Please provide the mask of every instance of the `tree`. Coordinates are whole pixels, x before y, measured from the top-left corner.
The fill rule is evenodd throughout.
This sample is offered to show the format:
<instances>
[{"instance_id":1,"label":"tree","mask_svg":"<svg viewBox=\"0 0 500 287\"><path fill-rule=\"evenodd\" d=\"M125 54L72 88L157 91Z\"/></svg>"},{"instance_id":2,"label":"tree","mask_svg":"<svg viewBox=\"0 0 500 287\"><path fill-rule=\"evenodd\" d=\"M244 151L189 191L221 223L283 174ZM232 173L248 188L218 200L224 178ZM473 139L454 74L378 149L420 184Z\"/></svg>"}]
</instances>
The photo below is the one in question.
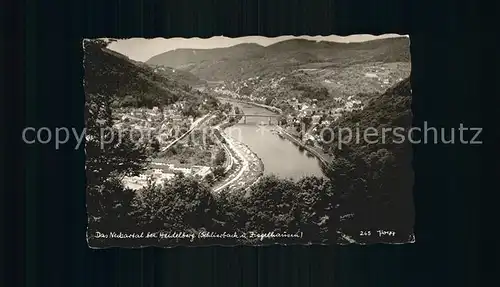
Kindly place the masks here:
<instances>
[{"instance_id":1,"label":"tree","mask_svg":"<svg viewBox=\"0 0 500 287\"><path fill-rule=\"evenodd\" d=\"M275 98L273 97L267 97L265 100L265 105L271 105L273 101Z\"/></svg>"},{"instance_id":2,"label":"tree","mask_svg":"<svg viewBox=\"0 0 500 287\"><path fill-rule=\"evenodd\" d=\"M207 106L209 106L211 108L217 108L219 105L219 103L215 97L211 96L207 96Z\"/></svg>"},{"instance_id":3,"label":"tree","mask_svg":"<svg viewBox=\"0 0 500 287\"><path fill-rule=\"evenodd\" d=\"M109 229L127 226L126 222L130 219L126 216L131 210L130 202L132 192L124 187L121 180L124 175L134 175L140 173L147 162L147 158L145 146L132 142L129 135L130 131L119 131L112 127L113 122L111 105L117 93L116 87L108 83L116 83L117 75L116 71L110 67L102 66L99 59L107 43L100 40L85 41L84 58L85 78L84 82L85 98L86 147L87 206L91 225L89 229Z\"/></svg>"},{"instance_id":4,"label":"tree","mask_svg":"<svg viewBox=\"0 0 500 287\"><path fill-rule=\"evenodd\" d=\"M147 161L146 151L144 146L133 143L130 139L128 131L120 131L123 136L120 140L118 136L119 132L108 125L111 120L108 118L98 122L98 109L100 105L107 102L97 100L100 96L94 96L89 95L87 114L87 120L86 163L87 185L87 205L91 216L102 221L97 226L104 228L112 228L113 225L123 225L117 221L122 221L123 217L118 217L117 213L124 214L123 210L127 207L128 195L130 192L125 190L120 179L125 175L136 175L143 169ZM119 206L115 204L120 197L123 201ZM108 198L114 198L114 201L109 201ZM104 111L108 110L104 107Z\"/></svg>"},{"instance_id":5,"label":"tree","mask_svg":"<svg viewBox=\"0 0 500 287\"><path fill-rule=\"evenodd\" d=\"M151 147L152 148L154 153L156 153L160 151L160 144L157 138L155 136L152 140Z\"/></svg>"},{"instance_id":6,"label":"tree","mask_svg":"<svg viewBox=\"0 0 500 287\"><path fill-rule=\"evenodd\" d=\"M234 112L236 115L243 114L243 113L240 109L239 107L235 106L234 107Z\"/></svg>"},{"instance_id":7,"label":"tree","mask_svg":"<svg viewBox=\"0 0 500 287\"><path fill-rule=\"evenodd\" d=\"M247 207L248 217L250 224L255 231L267 232L277 230L283 231L285 229L292 232L298 230L299 226L294 216L295 209L300 208L297 199L297 194L299 193L298 186L294 184L291 180L281 180L274 176L265 176L258 183L251 188L250 195L247 202L252 205Z\"/></svg>"},{"instance_id":8,"label":"tree","mask_svg":"<svg viewBox=\"0 0 500 287\"><path fill-rule=\"evenodd\" d=\"M300 230L307 234L311 234L317 240L317 234L321 234L322 240L332 239L332 234L336 234L339 218L335 207L337 203L336 193L334 192L334 188L331 181L322 178L314 177L305 177L297 183L301 191L298 195L298 201L301 207L300 219L299 222Z\"/></svg>"},{"instance_id":9,"label":"tree","mask_svg":"<svg viewBox=\"0 0 500 287\"><path fill-rule=\"evenodd\" d=\"M223 178L225 174L225 170L224 167L220 166L216 166L211 168L213 174L216 180L219 180Z\"/></svg>"},{"instance_id":10,"label":"tree","mask_svg":"<svg viewBox=\"0 0 500 287\"><path fill-rule=\"evenodd\" d=\"M149 186L142 191L143 196L136 199L135 205L138 207L136 215L141 221L143 225L160 230L165 229L172 231L200 230L202 228L210 228L217 213L217 206L214 198L208 186L191 177L176 175L172 180L167 182L162 186L153 185Z\"/></svg>"},{"instance_id":11,"label":"tree","mask_svg":"<svg viewBox=\"0 0 500 287\"><path fill-rule=\"evenodd\" d=\"M304 125L306 130L308 130L311 125L312 121L312 117L308 116L304 116L301 121Z\"/></svg>"},{"instance_id":12,"label":"tree","mask_svg":"<svg viewBox=\"0 0 500 287\"><path fill-rule=\"evenodd\" d=\"M252 89L249 87L244 86L242 87L241 87L239 92L240 94L248 96L249 95L252 93Z\"/></svg>"},{"instance_id":13,"label":"tree","mask_svg":"<svg viewBox=\"0 0 500 287\"><path fill-rule=\"evenodd\" d=\"M215 182L215 178L213 174L211 173L210 173L206 175L204 179L206 183L210 186L212 186Z\"/></svg>"},{"instance_id":14,"label":"tree","mask_svg":"<svg viewBox=\"0 0 500 287\"><path fill-rule=\"evenodd\" d=\"M191 103L187 104L186 105L183 109L182 112L182 114L187 117L190 116L191 116L194 118L196 118L200 116L200 111L198 110L197 109L195 105Z\"/></svg>"},{"instance_id":15,"label":"tree","mask_svg":"<svg viewBox=\"0 0 500 287\"><path fill-rule=\"evenodd\" d=\"M323 111L319 120L319 124L322 124L326 119L327 121L327 116Z\"/></svg>"},{"instance_id":16,"label":"tree","mask_svg":"<svg viewBox=\"0 0 500 287\"><path fill-rule=\"evenodd\" d=\"M286 118L282 115L278 116L277 119L278 125L286 125L287 123L287 122Z\"/></svg>"},{"instance_id":17,"label":"tree","mask_svg":"<svg viewBox=\"0 0 500 287\"><path fill-rule=\"evenodd\" d=\"M226 160L226 153L224 149L219 149L215 156L214 163L215 166L222 166Z\"/></svg>"}]
</instances>

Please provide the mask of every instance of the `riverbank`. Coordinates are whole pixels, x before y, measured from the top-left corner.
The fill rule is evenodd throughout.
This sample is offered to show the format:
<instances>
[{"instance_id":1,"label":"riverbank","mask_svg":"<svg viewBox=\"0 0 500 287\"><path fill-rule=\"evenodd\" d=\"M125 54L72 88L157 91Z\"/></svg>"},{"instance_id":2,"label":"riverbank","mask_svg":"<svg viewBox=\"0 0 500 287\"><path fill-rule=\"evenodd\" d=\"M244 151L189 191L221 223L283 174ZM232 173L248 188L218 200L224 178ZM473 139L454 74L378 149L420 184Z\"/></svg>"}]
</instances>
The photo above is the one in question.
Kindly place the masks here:
<instances>
[{"instance_id":1,"label":"riverbank","mask_svg":"<svg viewBox=\"0 0 500 287\"><path fill-rule=\"evenodd\" d=\"M329 168L329 166L333 158L321 152L316 148L310 146L304 143L286 131L281 127L280 126L276 126L276 131L285 138L289 140L303 148L309 152L317 158L324 166Z\"/></svg>"},{"instance_id":2,"label":"riverbank","mask_svg":"<svg viewBox=\"0 0 500 287\"><path fill-rule=\"evenodd\" d=\"M223 130L237 123L226 122L214 127L218 135L225 140L220 142L227 153L229 150L228 159L230 162L229 166L236 166L238 167L231 172L231 168L226 170L227 176L224 181L216 185L212 190L217 193L227 188L234 190L235 189L240 190L247 189L260 180L264 173L264 165L260 157L259 157L246 145L234 139L225 133Z\"/></svg>"}]
</instances>

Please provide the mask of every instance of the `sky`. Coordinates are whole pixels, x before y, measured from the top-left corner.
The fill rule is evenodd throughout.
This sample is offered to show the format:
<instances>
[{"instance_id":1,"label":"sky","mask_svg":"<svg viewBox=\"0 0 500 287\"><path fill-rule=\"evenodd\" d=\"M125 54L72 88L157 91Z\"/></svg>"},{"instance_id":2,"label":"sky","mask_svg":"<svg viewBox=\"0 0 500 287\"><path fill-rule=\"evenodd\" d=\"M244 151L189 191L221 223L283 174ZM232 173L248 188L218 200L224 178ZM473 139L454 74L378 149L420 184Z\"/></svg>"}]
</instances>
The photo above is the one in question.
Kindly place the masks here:
<instances>
[{"instance_id":1,"label":"sky","mask_svg":"<svg viewBox=\"0 0 500 287\"><path fill-rule=\"evenodd\" d=\"M138 38L122 39L112 43L107 47L110 49L127 56L133 60L144 62L156 55L169 51L181 48L202 49L208 49L228 47L244 43L255 43L263 46L267 46L278 42L295 38L320 41L339 42L343 43L352 42L361 42L385 38L401 37L403 35L393 34L386 34L378 36L363 34L344 36L329 35L331 36L282 36L273 38L258 36L251 36L235 38L231 38L223 36L216 36L209 38L156 38L152 39Z\"/></svg>"}]
</instances>

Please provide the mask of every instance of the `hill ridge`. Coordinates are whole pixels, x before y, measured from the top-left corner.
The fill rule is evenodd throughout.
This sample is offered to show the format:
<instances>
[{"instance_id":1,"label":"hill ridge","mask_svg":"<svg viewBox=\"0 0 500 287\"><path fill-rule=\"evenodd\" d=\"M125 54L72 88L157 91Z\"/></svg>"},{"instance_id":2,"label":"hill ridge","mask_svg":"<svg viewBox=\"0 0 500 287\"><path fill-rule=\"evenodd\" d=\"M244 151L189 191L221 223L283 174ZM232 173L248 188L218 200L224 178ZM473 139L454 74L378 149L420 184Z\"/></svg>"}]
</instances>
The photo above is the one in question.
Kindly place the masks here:
<instances>
[{"instance_id":1,"label":"hill ridge","mask_svg":"<svg viewBox=\"0 0 500 287\"><path fill-rule=\"evenodd\" d=\"M210 49L191 49L173 50L158 54L148 59L145 63L150 64L163 65L189 72L204 80L213 81L231 81L258 76L272 72L311 63L329 63L333 66L351 62L409 62L409 39L405 37L377 39L364 42L344 43L340 42L316 41L305 39L291 39L278 42L268 46L241 44L229 47Z\"/></svg>"}]
</instances>

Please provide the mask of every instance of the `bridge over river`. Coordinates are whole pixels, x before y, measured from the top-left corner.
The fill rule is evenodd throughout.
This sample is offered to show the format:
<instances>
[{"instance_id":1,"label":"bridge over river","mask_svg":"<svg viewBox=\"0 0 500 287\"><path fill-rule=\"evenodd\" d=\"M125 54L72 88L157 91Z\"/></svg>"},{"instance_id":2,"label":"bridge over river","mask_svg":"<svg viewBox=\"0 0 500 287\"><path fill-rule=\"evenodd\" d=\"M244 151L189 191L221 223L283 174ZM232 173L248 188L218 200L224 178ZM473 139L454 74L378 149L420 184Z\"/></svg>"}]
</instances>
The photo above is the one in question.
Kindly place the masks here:
<instances>
[{"instance_id":1,"label":"bridge over river","mask_svg":"<svg viewBox=\"0 0 500 287\"><path fill-rule=\"evenodd\" d=\"M261 121L262 123L263 119L267 119L269 121L267 121L269 125L273 124L273 118L275 121L274 123L277 124L278 118L281 116L278 114L265 115L261 114L250 114L244 113L246 114L234 114L227 116L230 117L242 117L243 121L243 124L247 124L247 118L259 118Z\"/></svg>"}]
</instances>

